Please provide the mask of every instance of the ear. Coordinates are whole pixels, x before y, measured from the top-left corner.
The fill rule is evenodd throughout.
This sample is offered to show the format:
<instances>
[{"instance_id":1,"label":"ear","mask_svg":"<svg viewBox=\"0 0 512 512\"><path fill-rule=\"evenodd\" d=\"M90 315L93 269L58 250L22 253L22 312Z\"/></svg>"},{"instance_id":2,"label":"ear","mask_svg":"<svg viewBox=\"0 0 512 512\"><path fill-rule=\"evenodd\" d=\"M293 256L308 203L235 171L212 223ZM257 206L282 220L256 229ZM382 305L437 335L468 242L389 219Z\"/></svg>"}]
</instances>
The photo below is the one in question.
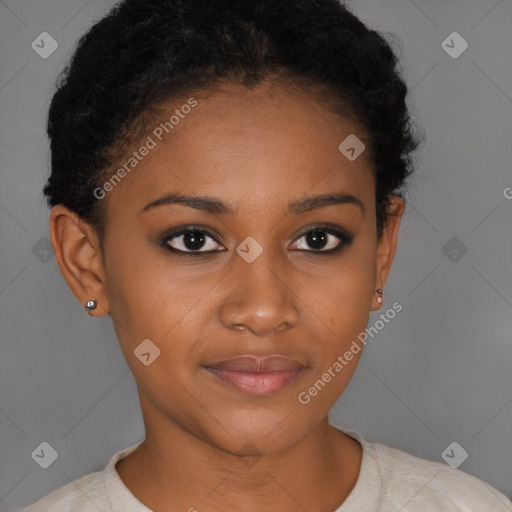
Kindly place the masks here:
<instances>
[{"instance_id":1,"label":"ear","mask_svg":"<svg viewBox=\"0 0 512 512\"><path fill-rule=\"evenodd\" d=\"M383 229L382 235L378 243L376 265L376 279L375 288L380 288L384 289L392 264L395 255L398 242L399 230L402 217L405 207L405 201L399 196L392 196L390 199L388 219ZM371 311L378 310L382 305L377 302L378 294L374 294L372 301Z\"/></svg>"},{"instance_id":2,"label":"ear","mask_svg":"<svg viewBox=\"0 0 512 512\"><path fill-rule=\"evenodd\" d=\"M102 254L98 236L93 227L60 203L51 209L49 221L51 241L60 270L68 285L83 307L88 300L96 300L97 308L91 311L86 311L92 316L101 316L107 314L110 309L105 291L105 275Z\"/></svg>"}]
</instances>

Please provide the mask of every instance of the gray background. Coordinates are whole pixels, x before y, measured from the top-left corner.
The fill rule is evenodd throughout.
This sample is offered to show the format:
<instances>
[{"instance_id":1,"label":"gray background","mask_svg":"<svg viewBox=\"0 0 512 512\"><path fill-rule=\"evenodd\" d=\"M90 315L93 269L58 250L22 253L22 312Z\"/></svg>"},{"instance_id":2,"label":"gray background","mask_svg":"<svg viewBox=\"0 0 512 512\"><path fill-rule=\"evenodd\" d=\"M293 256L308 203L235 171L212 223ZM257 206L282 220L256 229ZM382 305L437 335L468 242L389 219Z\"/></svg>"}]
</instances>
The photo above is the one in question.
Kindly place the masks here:
<instances>
[{"instance_id":1,"label":"gray background","mask_svg":"<svg viewBox=\"0 0 512 512\"><path fill-rule=\"evenodd\" d=\"M358 0L351 3L353 10L372 27L397 34L403 42L402 63L411 91L410 104L427 137L416 178L407 195L409 205L403 221L398 250L385 295L383 312L396 300L405 307L374 339L370 339L355 376L331 414L331 422L424 458L442 461L441 452L455 440L470 454L460 469L476 475L512 498L512 357L511 328L512 306L512 199L512 145L511 0ZM0 510L10 510L26 505L75 478L102 469L114 452L143 440L144 431L134 380L122 356L109 318L88 319L64 282L48 244L48 211L40 192L48 173L49 150L45 134L46 111L54 82L78 37L112 5L103 0L4 0L0 2L0 170L0 336ZM45 30L57 40L60 48L44 60L30 47L33 40ZM30 454L44 440L57 450L59 457L48 469L41 469ZM455 30L469 43L469 48L455 60L440 45ZM379 315L373 312L368 325L373 325Z\"/></svg>"}]
</instances>

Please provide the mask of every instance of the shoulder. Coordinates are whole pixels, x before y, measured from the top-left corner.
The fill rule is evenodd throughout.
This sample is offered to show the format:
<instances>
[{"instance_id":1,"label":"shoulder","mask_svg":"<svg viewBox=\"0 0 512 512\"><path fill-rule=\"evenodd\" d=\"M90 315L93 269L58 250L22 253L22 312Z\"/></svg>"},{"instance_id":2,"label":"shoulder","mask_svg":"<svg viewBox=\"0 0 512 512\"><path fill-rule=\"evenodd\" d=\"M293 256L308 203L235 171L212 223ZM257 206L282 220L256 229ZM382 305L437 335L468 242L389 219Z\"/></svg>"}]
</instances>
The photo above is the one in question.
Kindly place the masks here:
<instances>
[{"instance_id":1,"label":"shoulder","mask_svg":"<svg viewBox=\"0 0 512 512\"><path fill-rule=\"evenodd\" d=\"M448 510L456 512L487 512L491 510L495 512L512 512L512 502L504 495L482 480L459 469L453 469L446 464L420 458L398 449L378 443L367 443L367 447L370 453L375 459L385 485L384 490L385 501L390 510L404 508L404 512Z\"/></svg>"},{"instance_id":2,"label":"shoulder","mask_svg":"<svg viewBox=\"0 0 512 512\"><path fill-rule=\"evenodd\" d=\"M356 440L362 445L362 457L360 473L354 488L344 504L336 512L351 512L355 511L374 512L442 512L512 512L512 502L503 494L482 480L458 469L453 469L445 463L420 458L396 448L379 443L366 441L358 432L335 427Z\"/></svg>"},{"instance_id":3,"label":"shoulder","mask_svg":"<svg viewBox=\"0 0 512 512\"><path fill-rule=\"evenodd\" d=\"M98 509L104 511L110 510L105 502L106 498L103 482L103 472L97 472L86 475L55 490L20 512L98 512Z\"/></svg>"},{"instance_id":4,"label":"shoulder","mask_svg":"<svg viewBox=\"0 0 512 512\"><path fill-rule=\"evenodd\" d=\"M137 448L138 443L115 453L102 471L91 473L73 481L53 491L28 507L18 512L99 512L112 512L114 503L116 510L148 510L139 503L126 487L117 474L115 468L116 463Z\"/></svg>"}]
</instances>

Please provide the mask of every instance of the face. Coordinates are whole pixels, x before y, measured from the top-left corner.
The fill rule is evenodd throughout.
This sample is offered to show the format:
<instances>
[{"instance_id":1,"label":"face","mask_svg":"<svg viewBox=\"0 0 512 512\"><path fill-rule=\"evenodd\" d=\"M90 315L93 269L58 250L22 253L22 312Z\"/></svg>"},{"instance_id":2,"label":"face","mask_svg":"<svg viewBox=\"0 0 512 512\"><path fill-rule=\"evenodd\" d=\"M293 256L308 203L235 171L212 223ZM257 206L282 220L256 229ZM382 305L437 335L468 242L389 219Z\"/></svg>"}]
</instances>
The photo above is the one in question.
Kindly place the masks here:
<instances>
[{"instance_id":1,"label":"face","mask_svg":"<svg viewBox=\"0 0 512 512\"><path fill-rule=\"evenodd\" d=\"M172 104L167 112L147 133L155 144L127 175L106 194L106 225L102 259L95 259L98 278L81 286L93 293L102 307L111 314L123 352L138 384L145 421L157 427L170 422L233 454L249 443L265 453L282 450L304 436L325 418L352 376L362 351L354 351L339 371L340 360L367 325L369 312L378 307L374 290L384 286L394 252L399 212L379 243L375 223L375 185L367 152L350 162L337 147L352 133L365 142L365 135L355 124L330 111L307 94L264 83L251 90L227 84L211 93L192 95L197 103L191 108L180 109L187 101ZM167 133L158 126L180 108L179 122ZM149 140L146 136L136 150Z\"/></svg>"}]
</instances>

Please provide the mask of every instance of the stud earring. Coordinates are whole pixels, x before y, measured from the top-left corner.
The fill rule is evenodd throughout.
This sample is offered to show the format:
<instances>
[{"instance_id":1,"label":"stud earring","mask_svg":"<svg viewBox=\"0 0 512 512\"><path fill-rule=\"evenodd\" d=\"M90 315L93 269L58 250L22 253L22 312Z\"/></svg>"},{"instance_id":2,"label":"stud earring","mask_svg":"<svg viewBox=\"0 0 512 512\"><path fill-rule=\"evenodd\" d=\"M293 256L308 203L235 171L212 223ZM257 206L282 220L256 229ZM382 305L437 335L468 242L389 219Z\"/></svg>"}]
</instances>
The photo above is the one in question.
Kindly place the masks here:
<instances>
[{"instance_id":1,"label":"stud earring","mask_svg":"<svg viewBox=\"0 0 512 512\"><path fill-rule=\"evenodd\" d=\"M97 305L97 301L95 300L88 300L85 305L84 307L89 311L96 309Z\"/></svg>"},{"instance_id":2,"label":"stud earring","mask_svg":"<svg viewBox=\"0 0 512 512\"><path fill-rule=\"evenodd\" d=\"M380 304L384 303L383 302L383 296L382 298L383 293L383 289L380 288L376 290L376 292L379 296L377 298L377 302Z\"/></svg>"}]
</instances>

